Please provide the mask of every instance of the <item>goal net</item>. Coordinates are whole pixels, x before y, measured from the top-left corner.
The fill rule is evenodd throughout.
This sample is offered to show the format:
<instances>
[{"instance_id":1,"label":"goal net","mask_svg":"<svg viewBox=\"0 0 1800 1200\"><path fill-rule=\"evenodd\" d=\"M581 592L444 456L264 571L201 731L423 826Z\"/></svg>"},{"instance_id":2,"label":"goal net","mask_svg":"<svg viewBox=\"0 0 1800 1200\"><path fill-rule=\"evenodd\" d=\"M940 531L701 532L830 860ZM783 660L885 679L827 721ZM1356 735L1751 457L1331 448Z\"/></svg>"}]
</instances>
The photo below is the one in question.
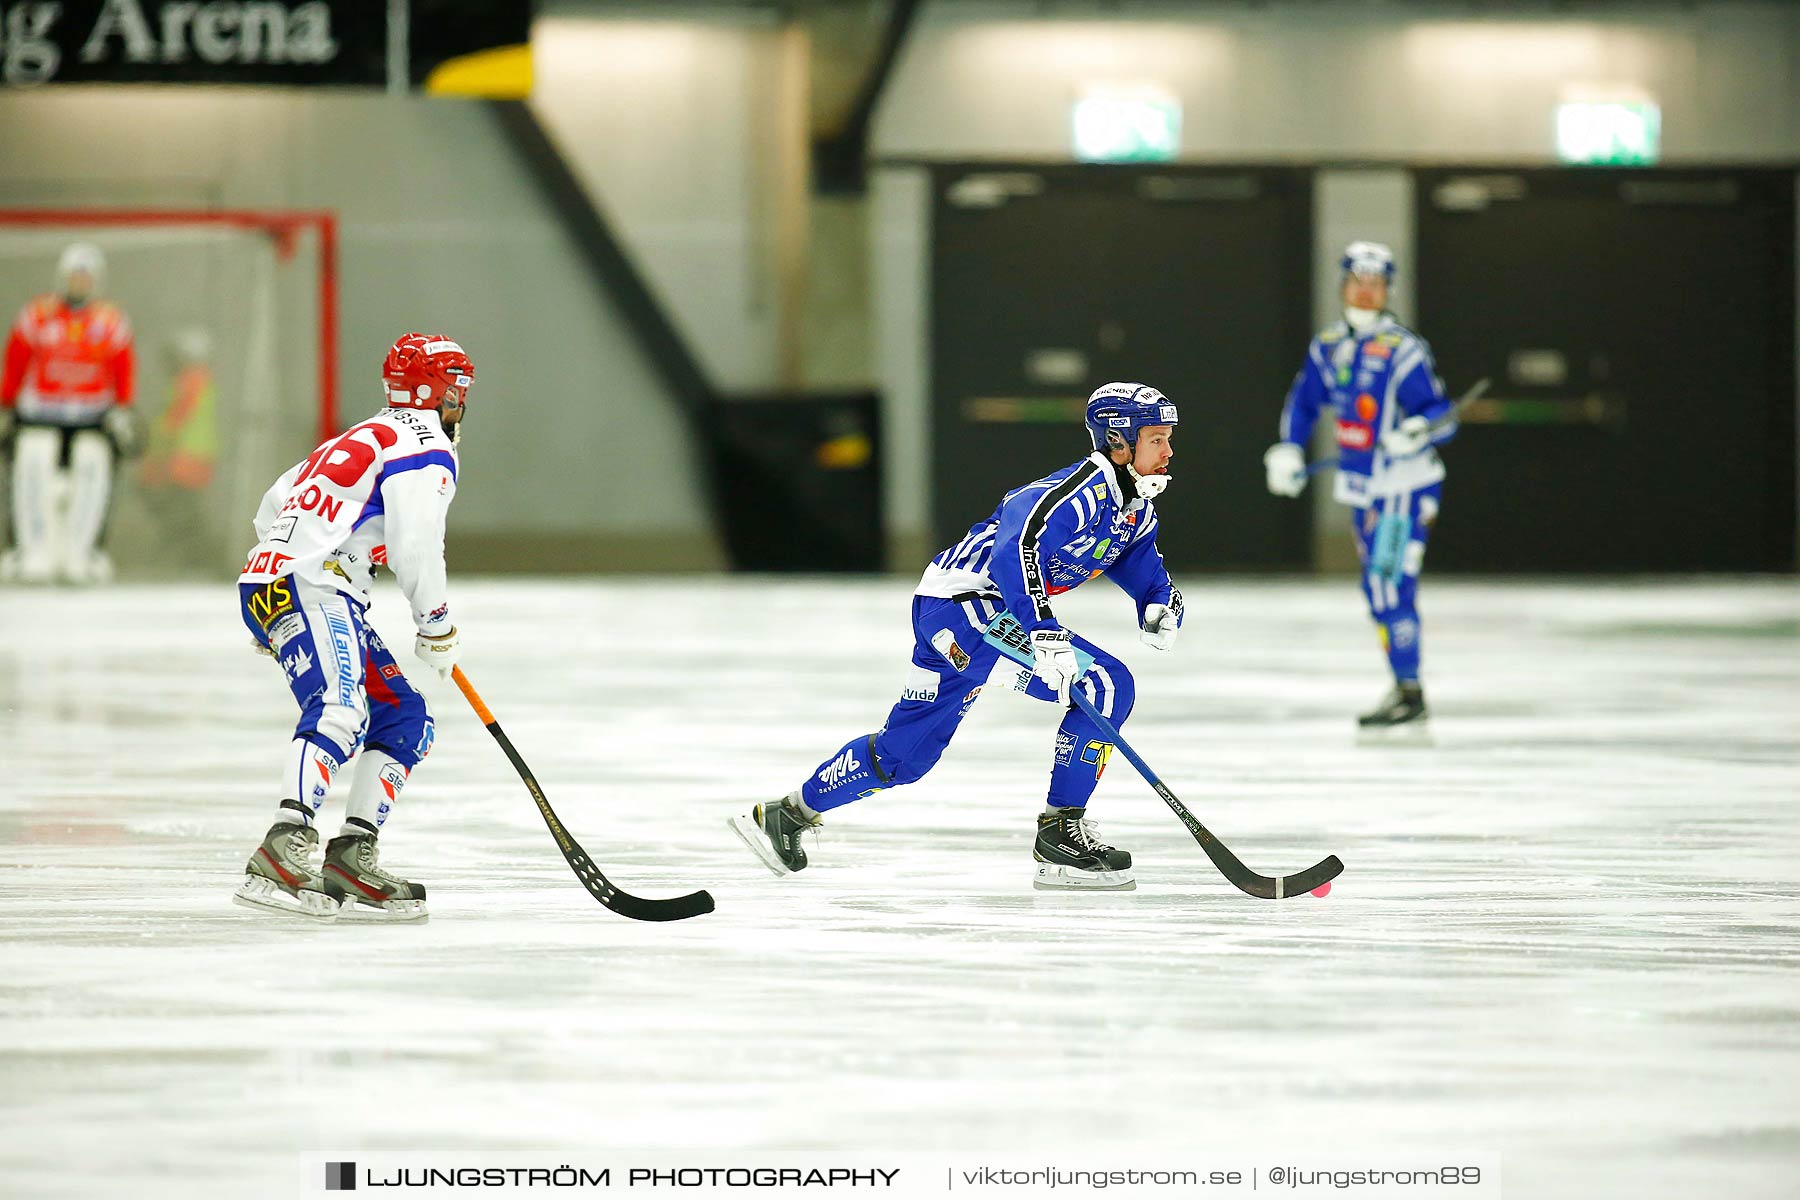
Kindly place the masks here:
<instances>
[{"instance_id":1,"label":"goal net","mask_svg":"<svg viewBox=\"0 0 1800 1200\"><path fill-rule=\"evenodd\" d=\"M143 442L142 455L118 462L103 543L122 579L218 578L235 573L254 538L250 521L264 488L335 428L335 221L327 213L0 210L0 309L7 332L28 300L55 290L57 258L73 242L93 243L106 257L100 297L118 306L130 321L135 343L134 405ZM0 513L10 509L10 479L0 486Z\"/></svg>"}]
</instances>

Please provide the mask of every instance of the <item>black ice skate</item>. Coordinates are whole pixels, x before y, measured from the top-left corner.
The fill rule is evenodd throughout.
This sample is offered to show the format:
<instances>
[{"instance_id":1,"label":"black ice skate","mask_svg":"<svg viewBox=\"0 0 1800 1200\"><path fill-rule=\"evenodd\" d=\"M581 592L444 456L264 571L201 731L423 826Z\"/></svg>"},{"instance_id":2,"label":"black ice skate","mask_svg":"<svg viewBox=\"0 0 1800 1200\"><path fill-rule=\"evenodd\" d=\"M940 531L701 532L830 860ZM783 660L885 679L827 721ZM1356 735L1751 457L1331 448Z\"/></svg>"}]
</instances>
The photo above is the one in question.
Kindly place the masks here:
<instances>
[{"instance_id":1,"label":"black ice skate","mask_svg":"<svg viewBox=\"0 0 1800 1200\"><path fill-rule=\"evenodd\" d=\"M1093 825L1085 819L1085 808L1065 807L1053 809L1039 815L1034 850L1036 865L1034 887L1046 890L1085 888L1090 889L1135 890L1131 853L1109 846L1100 840Z\"/></svg>"},{"instance_id":2,"label":"black ice skate","mask_svg":"<svg viewBox=\"0 0 1800 1200\"><path fill-rule=\"evenodd\" d=\"M327 843L322 878L324 889L339 906L341 918L353 920L418 921L427 919L425 886L390 874L379 868L375 833L339 834Z\"/></svg>"},{"instance_id":3,"label":"black ice skate","mask_svg":"<svg viewBox=\"0 0 1800 1200\"><path fill-rule=\"evenodd\" d=\"M318 832L304 823L278 822L270 827L261 844L247 862L243 879L233 896L234 902L247 907L322 920L333 920L338 914L338 905L326 892L319 872L311 864L319 843Z\"/></svg>"},{"instance_id":4,"label":"black ice skate","mask_svg":"<svg viewBox=\"0 0 1800 1200\"><path fill-rule=\"evenodd\" d=\"M1424 699L1421 685L1416 680L1396 684L1375 709L1358 717L1358 728L1366 733L1403 728L1423 731L1429 715Z\"/></svg>"},{"instance_id":5,"label":"black ice skate","mask_svg":"<svg viewBox=\"0 0 1800 1200\"><path fill-rule=\"evenodd\" d=\"M731 818L728 824L769 869L779 877L805 869L809 861L801 842L801 834L823 823L816 813L809 817L796 793L769 804L758 804L747 814Z\"/></svg>"}]
</instances>

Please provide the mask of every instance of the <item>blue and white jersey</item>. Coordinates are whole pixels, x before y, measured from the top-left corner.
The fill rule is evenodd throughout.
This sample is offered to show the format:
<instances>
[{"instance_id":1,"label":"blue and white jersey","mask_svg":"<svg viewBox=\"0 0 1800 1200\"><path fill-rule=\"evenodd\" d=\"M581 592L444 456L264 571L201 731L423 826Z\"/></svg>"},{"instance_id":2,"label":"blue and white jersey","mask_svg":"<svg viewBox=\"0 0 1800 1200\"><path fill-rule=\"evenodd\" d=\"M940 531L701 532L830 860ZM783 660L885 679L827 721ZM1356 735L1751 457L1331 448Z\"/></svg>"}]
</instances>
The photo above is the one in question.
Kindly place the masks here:
<instances>
[{"instance_id":1,"label":"blue and white jersey","mask_svg":"<svg viewBox=\"0 0 1800 1200\"><path fill-rule=\"evenodd\" d=\"M1447 415L1451 409L1426 341L1385 313L1373 326L1358 335L1342 320L1326 328L1310 343L1306 360L1292 384L1281 416L1280 437L1305 449L1318 416L1328 407L1335 417L1338 458L1334 496L1338 501L1359 508L1367 507L1373 497L1397 495L1441 481L1445 476L1444 466L1433 448L1396 460L1380 449L1381 438L1407 417L1420 415L1433 422ZM1433 445L1448 440L1456 432L1453 424L1432 437Z\"/></svg>"},{"instance_id":2,"label":"blue and white jersey","mask_svg":"<svg viewBox=\"0 0 1800 1200\"><path fill-rule=\"evenodd\" d=\"M1152 502L1133 496L1127 503L1114 463L1097 451L1081 461L1008 493L989 517L975 524L961 541L936 556L924 572L915 595L956 598L968 594L999 596L1007 609L1029 629L1057 626L1050 599L1104 573L1137 602L1140 625L1146 605L1157 602L1179 610L1180 601L1156 544L1158 519Z\"/></svg>"}]
</instances>

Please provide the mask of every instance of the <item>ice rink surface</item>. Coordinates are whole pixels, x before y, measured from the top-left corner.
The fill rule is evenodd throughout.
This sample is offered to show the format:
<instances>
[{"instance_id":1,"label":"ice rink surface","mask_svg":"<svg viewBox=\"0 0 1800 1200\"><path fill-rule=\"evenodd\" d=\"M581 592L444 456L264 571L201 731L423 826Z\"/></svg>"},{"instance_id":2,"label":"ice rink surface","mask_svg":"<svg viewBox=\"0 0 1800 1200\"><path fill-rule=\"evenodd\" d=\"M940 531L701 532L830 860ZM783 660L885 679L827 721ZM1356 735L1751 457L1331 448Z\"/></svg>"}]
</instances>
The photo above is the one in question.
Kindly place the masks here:
<instances>
[{"instance_id":1,"label":"ice rink surface","mask_svg":"<svg viewBox=\"0 0 1800 1200\"><path fill-rule=\"evenodd\" d=\"M1059 601L1066 620L1131 663L1141 699L1124 733L1204 822L1261 872L1291 872L1333 851L1348 865L1330 897L1261 902L1233 891L1121 756L1109 768L1089 815L1139 862L1136 893L1068 896L1030 888L1030 836L1046 780L1054 712L990 687L933 776L833 814L803 876L776 880L726 830L732 811L784 792L848 737L875 728L905 678L909 580L464 582L454 589L467 669L575 834L618 884L647 896L710 887L719 911L679 925L634 924L604 911L577 886L512 769L451 687L431 680L438 741L383 835L384 863L430 885L431 922L417 927L317 926L246 912L228 898L269 819L293 706L277 667L249 651L230 586L0 592L0 1173L6 1196L262 1196L299 1155L345 1150L874 1149L1229 1156L1249 1146L1439 1159L1456 1150L1499 1154L1509 1197L1800 1196L1800 588L1768 581L1529 585L1429 580L1422 599L1433 746L1358 746L1349 719L1381 694L1385 673L1353 583L1184 580L1188 623L1172 656L1139 646L1124 597L1102 584ZM404 602L386 585L372 617L407 663Z\"/></svg>"}]
</instances>

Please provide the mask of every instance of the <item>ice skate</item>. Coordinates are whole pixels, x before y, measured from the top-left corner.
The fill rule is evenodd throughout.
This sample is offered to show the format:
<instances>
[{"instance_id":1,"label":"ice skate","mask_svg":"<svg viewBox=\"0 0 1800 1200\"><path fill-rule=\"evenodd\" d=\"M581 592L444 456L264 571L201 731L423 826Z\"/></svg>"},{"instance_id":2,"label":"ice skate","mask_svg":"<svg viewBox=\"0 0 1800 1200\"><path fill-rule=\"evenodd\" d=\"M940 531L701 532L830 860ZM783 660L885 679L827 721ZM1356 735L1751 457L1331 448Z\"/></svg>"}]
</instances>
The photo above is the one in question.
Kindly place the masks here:
<instances>
[{"instance_id":1,"label":"ice skate","mask_svg":"<svg viewBox=\"0 0 1800 1200\"><path fill-rule=\"evenodd\" d=\"M422 921L428 918L425 886L380 870L375 833L341 834L327 842L322 877L324 890L339 906L340 917L347 920L388 921Z\"/></svg>"},{"instance_id":2,"label":"ice skate","mask_svg":"<svg viewBox=\"0 0 1800 1200\"><path fill-rule=\"evenodd\" d=\"M1392 733L1402 733L1416 737L1428 737L1428 710L1425 703L1421 686L1416 680L1396 684L1376 708L1358 717L1359 732L1364 735L1382 736Z\"/></svg>"},{"instance_id":3,"label":"ice skate","mask_svg":"<svg viewBox=\"0 0 1800 1200\"><path fill-rule=\"evenodd\" d=\"M114 577L114 570L110 556L103 550L73 551L63 566L62 581L72 586L90 586L111 584Z\"/></svg>"},{"instance_id":4,"label":"ice skate","mask_svg":"<svg viewBox=\"0 0 1800 1200\"><path fill-rule=\"evenodd\" d=\"M773 803L755 805L749 813L731 818L728 824L769 869L779 877L805 869L808 862L806 853L801 844L801 834L820 825L822 820L817 814L807 815L796 792Z\"/></svg>"},{"instance_id":5,"label":"ice skate","mask_svg":"<svg viewBox=\"0 0 1800 1200\"><path fill-rule=\"evenodd\" d=\"M1136 888L1131 853L1104 844L1092 824L1085 819L1085 808L1065 807L1039 814L1034 852L1036 863L1034 887L1041 890L1087 889L1128 891Z\"/></svg>"},{"instance_id":6,"label":"ice skate","mask_svg":"<svg viewBox=\"0 0 1800 1200\"><path fill-rule=\"evenodd\" d=\"M312 865L312 857L319 844L318 834L312 827L301 823L279 822L271 827L247 863L243 880L234 894L233 901L244 906L321 920L333 920L338 914L338 904L325 892L320 874Z\"/></svg>"}]
</instances>

